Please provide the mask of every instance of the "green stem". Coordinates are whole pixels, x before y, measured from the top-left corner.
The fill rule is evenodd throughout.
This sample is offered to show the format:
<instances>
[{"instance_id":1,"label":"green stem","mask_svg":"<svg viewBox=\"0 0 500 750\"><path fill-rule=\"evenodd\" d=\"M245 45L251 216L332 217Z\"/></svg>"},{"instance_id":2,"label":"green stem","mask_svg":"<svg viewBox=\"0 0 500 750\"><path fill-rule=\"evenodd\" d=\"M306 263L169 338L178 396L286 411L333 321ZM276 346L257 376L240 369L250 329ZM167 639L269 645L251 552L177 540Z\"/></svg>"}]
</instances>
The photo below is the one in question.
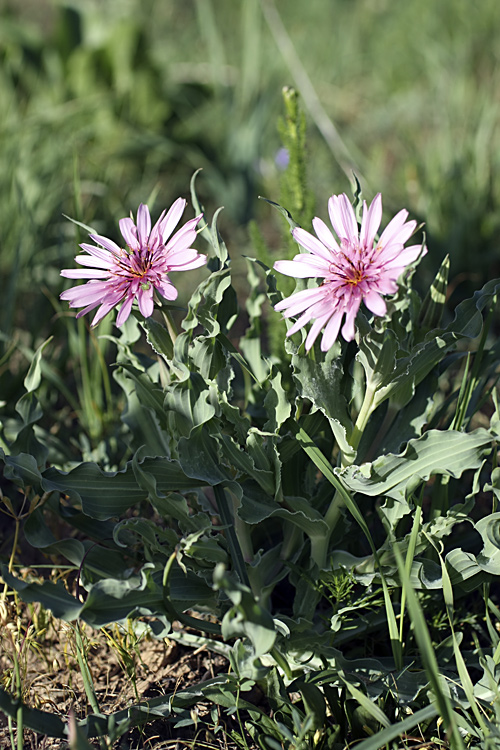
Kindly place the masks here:
<instances>
[{"instance_id":1,"label":"green stem","mask_svg":"<svg viewBox=\"0 0 500 750\"><path fill-rule=\"evenodd\" d=\"M328 526L329 530L328 535L328 542L341 515L342 508L346 505L343 497L339 490L336 490L334 496L324 517L324 521Z\"/></svg>"},{"instance_id":2,"label":"green stem","mask_svg":"<svg viewBox=\"0 0 500 750\"><path fill-rule=\"evenodd\" d=\"M439 475L436 478L432 491L432 495L431 506L429 516L430 520L434 520L441 516L445 516L449 508L449 486L450 476L444 475Z\"/></svg>"},{"instance_id":3,"label":"green stem","mask_svg":"<svg viewBox=\"0 0 500 750\"><path fill-rule=\"evenodd\" d=\"M284 657L276 647L273 647L270 652L270 654L274 659L278 665L283 671L288 679L291 680L293 677L292 671L291 671L288 663Z\"/></svg>"},{"instance_id":4,"label":"green stem","mask_svg":"<svg viewBox=\"0 0 500 750\"><path fill-rule=\"evenodd\" d=\"M163 603L168 616L171 618L171 622L177 620L188 627L205 632L220 634L220 626L216 624L193 617L182 612L178 612L172 603L170 596L170 575L177 556L177 550L174 550L169 557L164 568L162 584L163 590Z\"/></svg>"},{"instance_id":5,"label":"green stem","mask_svg":"<svg viewBox=\"0 0 500 750\"><path fill-rule=\"evenodd\" d=\"M261 592L259 596L259 602L263 607L267 607L270 598L277 584L277 578L283 568L285 563L297 549L301 543L303 532L298 526L289 522L284 521L283 540L280 553L279 558L268 571L266 581L273 581L272 585L268 584L265 593Z\"/></svg>"},{"instance_id":6,"label":"green stem","mask_svg":"<svg viewBox=\"0 0 500 750\"><path fill-rule=\"evenodd\" d=\"M461 390L457 402L457 408L455 416L450 429L461 430L466 420L467 412L473 392L479 380L479 375L484 354L484 350L487 338L494 315L497 300L495 295L487 316L483 324L480 341L474 356L472 368L469 375L468 371L469 367L469 358L467 361L465 370L463 383L467 385Z\"/></svg>"},{"instance_id":7,"label":"green stem","mask_svg":"<svg viewBox=\"0 0 500 750\"><path fill-rule=\"evenodd\" d=\"M419 532L420 533L424 487L423 485L419 497L415 499L415 510L412 529L405 562L405 569L408 576L410 576ZM406 604L406 589L402 585L401 600L399 638L403 644L404 623L404 619Z\"/></svg>"},{"instance_id":8,"label":"green stem","mask_svg":"<svg viewBox=\"0 0 500 750\"><path fill-rule=\"evenodd\" d=\"M317 537L311 545L311 557L321 570L325 567L327 555L328 546L331 535L340 516L341 510L344 505L350 501L349 495L339 479L334 473L330 464L316 446L309 436L302 428L298 428L297 433L297 438L303 449L306 452L326 478L332 483L336 490L334 497L325 515L324 520L328 527L323 537Z\"/></svg>"},{"instance_id":9,"label":"green stem","mask_svg":"<svg viewBox=\"0 0 500 750\"><path fill-rule=\"evenodd\" d=\"M390 640L397 670L402 668L402 651L398 633L396 619L390 596L388 585L384 575L377 550L365 519L356 503L334 472L330 463L301 427L297 432L297 438L302 448L312 460L321 473L335 488L342 501L346 506L363 531L370 545L376 565L380 573L384 596ZM317 539L312 546L312 558L322 570L326 565L329 540L333 529L331 526L323 537ZM336 500L335 496L330 507L334 506Z\"/></svg>"},{"instance_id":10,"label":"green stem","mask_svg":"<svg viewBox=\"0 0 500 750\"><path fill-rule=\"evenodd\" d=\"M222 522L225 527L225 533L228 543L234 568L238 574L242 583L251 588L241 547L236 531L234 516L224 489L220 484L213 487L217 503L218 512Z\"/></svg>"},{"instance_id":11,"label":"green stem","mask_svg":"<svg viewBox=\"0 0 500 750\"><path fill-rule=\"evenodd\" d=\"M20 520L17 516L15 519L15 526L14 537L11 554L8 565L8 571L11 575L13 573L14 561L18 542L19 536L20 524ZM7 595L8 587L7 583L5 583L1 598L2 601L4 601Z\"/></svg>"},{"instance_id":12,"label":"green stem","mask_svg":"<svg viewBox=\"0 0 500 750\"><path fill-rule=\"evenodd\" d=\"M76 647L76 651L77 659L80 669L86 695L89 702L94 713L99 714L100 710L91 675L85 655L84 651L84 647L79 624L75 625Z\"/></svg>"},{"instance_id":13,"label":"green stem","mask_svg":"<svg viewBox=\"0 0 500 750\"><path fill-rule=\"evenodd\" d=\"M254 558L254 552L248 525L237 514L234 510L234 503L232 503L233 507L232 509L234 527L236 536L239 542L240 547L245 563L251 563Z\"/></svg>"},{"instance_id":14,"label":"green stem","mask_svg":"<svg viewBox=\"0 0 500 750\"><path fill-rule=\"evenodd\" d=\"M17 695L19 700L19 704L16 715L17 733L17 750L23 750L24 744L24 734L23 715L22 692L21 678L20 674L19 663L15 643L13 654L15 678Z\"/></svg>"},{"instance_id":15,"label":"green stem","mask_svg":"<svg viewBox=\"0 0 500 750\"><path fill-rule=\"evenodd\" d=\"M95 714L100 714L100 709L92 680L92 677L84 651L83 639L82 639L79 622L75 627L76 643L76 651L77 659L80 669L86 695L92 709ZM103 738L99 738L99 743L102 749L105 750L106 746L105 740Z\"/></svg>"},{"instance_id":16,"label":"green stem","mask_svg":"<svg viewBox=\"0 0 500 750\"><path fill-rule=\"evenodd\" d=\"M341 511L345 504L345 491L340 482L328 509L324 517L324 520L328 527L325 536L312 545L312 558L318 565L321 569L325 566L329 542L332 534L341 516ZM358 447L365 428L373 410L374 400L376 392L376 387L367 386L363 402L351 435L350 444L355 452ZM341 463L342 469L352 464L352 459L342 455Z\"/></svg>"},{"instance_id":17,"label":"green stem","mask_svg":"<svg viewBox=\"0 0 500 750\"><path fill-rule=\"evenodd\" d=\"M301 530L297 525L285 522L282 547L280 553L280 560L287 561L296 548L303 532Z\"/></svg>"},{"instance_id":18,"label":"green stem","mask_svg":"<svg viewBox=\"0 0 500 750\"><path fill-rule=\"evenodd\" d=\"M358 449L360 441L369 419L372 413L374 405L374 400L376 392L376 387L367 385L363 402L351 435L349 443L355 452ZM342 457L342 467L352 464L352 461Z\"/></svg>"},{"instance_id":19,"label":"green stem","mask_svg":"<svg viewBox=\"0 0 500 750\"><path fill-rule=\"evenodd\" d=\"M161 310L167 329L172 341L172 344L176 344L175 343L177 336L176 326L170 311L166 308L161 307Z\"/></svg>"},{"instance_id":20,"label":"green stem","mask_svg":"<svg viewBox=\"0 0 500 750\"><path fill-rule=\"evenodd\" d=\"M20 524L20 520L17 516L15 519L15 528L13 544L8 566L8 570L10 574L12 574L14 561L19 537Z\"/></svg>"},{"instance_id":21,"label":"green stem","mask_svg":"<svg viewBox=\"0 0 500 750\"><path fill-rule=\"evenodd\" d=\"M99 341L91 328L90 334L92 343L95 349L97 356L97 361L104 390L106 402L106 410L108 417L112 417L113 401L109 372L103 351L105 344L101 344L102 339Z\"/></svg>"}]
</instances>

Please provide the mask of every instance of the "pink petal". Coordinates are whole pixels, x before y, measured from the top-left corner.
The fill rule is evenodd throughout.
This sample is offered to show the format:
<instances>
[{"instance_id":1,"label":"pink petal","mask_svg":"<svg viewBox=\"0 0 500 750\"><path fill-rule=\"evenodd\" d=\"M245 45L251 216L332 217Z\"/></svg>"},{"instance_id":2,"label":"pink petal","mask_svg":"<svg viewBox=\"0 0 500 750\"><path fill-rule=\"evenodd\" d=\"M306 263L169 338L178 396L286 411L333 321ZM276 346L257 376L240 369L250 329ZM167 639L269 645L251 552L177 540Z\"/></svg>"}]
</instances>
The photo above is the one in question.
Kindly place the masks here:
<instances>
[{"instance_id":1,"label":"pink petal","mask_svg":"<svg viewBox=\"0 0 500 750\"><path fill-rule=\"evenodd\" d=\"M141 246L143 247L147 246L151 229L151 219L149 210L147 205L141 203L137 212L137 236Z\"/></svg>"},{"instance_id":2,"label":"pink petal","mask_svg":"<svg viewBox=\"0 0 500 750\"><path fill-rule=\"evenodd\" d=\"M104 260L112 261L116 256L116 254L100 248L95 247L85 243L78 245L87 252L93 256Z\"/></svg>"},{"instance_id":3,"label":"pink petal","mask_svg":"<svg viewBox=\"0 0 500 750\"><path fill-rule=\"evenodd\" d=\"M166 245L166 251L168 252L174 249L178 249L179 246L189 247L196 237L197 235L196 226L199 221L200 217L195 217L189 221L174 234Z\"/></svg>"},{"instance_id":4,"label":"pink petal","mask_svg":"<svg viewBox=\"0 0 500 750\"><path fill-rule=\"evenodd\" d=\"M93 327L97 325L113 308L116 304L108 302L103 304L102 304L93 319L91 325ZM83 310L80 314L79 315L83 314Z\"/></svg>"},{"instance_id":5,"label":"pink petal","mask_svg":"<svg viewBox=\"0 0 500 750\"><path fill-rule=\"evenodd\" d=\"M376 233L378 231L382 217L382 200L381 195L379 192L373 200L368 211L365 202L363 206L363 216L360 234L360 242L361 246L370 250L372 249Z\"/></svg>"},{"instance_id":6,"label":"pink petal","mask_svg":"<svg viewBox=\"0 0 500 750\"><path fill-rule=\"evenodd\" d=\"M113 241L105 237L98 235L91 234L90 237L94 242L96 242L107 250L114 254L118 254L122 251L117 244Z\"/></svg>"},{"instance_id":7,"label":"pink petal","mask_svg":"<svg viewBox=\"0 0 500 750\"><path fill-rule=\"evenodd\" d=\"M151 316L153 312L154 308L153 295L153 288L154 287L150 286L145 289L141 288L138 290L137 297L139 308L142 315L147 318Z\"/></svg>"},{"instance_id":8,"label":"pink petal","mask_svg":"<svg viewBox=\"0 0 500 750\"><path fill-rule=\"evenodd\" d=\"M106 292L106 286L101 283L95 284L87 282L86 284L71 288L62 292L59 298L70 302L70 306L75 307L80 307L95 302L101 302Z\"/></svg>"},{"instance_id":9,"label":"pink petal","mask_svg":"<svg viewBox=\"0 0 500 750\"><path fill-rule=\"evenodd\" d=\"M323 257L328 260L331 260L331 253L335 253L340 252L340 248L333 234L322 219L315 217L312 222L314 229L319 240L331 252Z\"/></svg>"},{"instance_id":10,"label":"pink petal","mask_svg":"<svg viewBox=\"0 0 500 750\"><path fill-rule=\"evenodd\" d=\"M175 300L178 295L177 289L175 287L168 278L165 278L161 280L161 283L156 283L156 287L162 296L166 299L170 301Z\"/></svg>"},{"instance_id":11,"label":"pink petal","mask_svg":"<svg viewBox=\"0 0 500 750\"><path fill-rule=\"evenodd\" d=\"M353 293L346 310L346 317L345 322L342 328L342 336L347 341L353 341L355 333L354 322L360 306L361 296L355 297Z\"/></svg>"},{"instance_id":12,"label":"pink petal","mask_svg":"<svg viewBox=\"0 0 500 750\"><path fill-rule=\"evenodd\" d=\"M381 316L385 315L387 311L387 307L385 302L376 291L370 291L364 295L363 300L366 306L374 315Z\"/></svg>"},{"instance_id":13,"label":"pink petal","mask_svg":"<svg viewBox=\"0 0 500 750\"><path fill-rule=\"evenodd\" d=\"M383 247L382 252L384 252L387 248L388 252L393 245L404 245L411 236L415 230L417 225L415 221L410 221L403 226Z\"/></svg>"},{"instance_id":14,"label":"pink petal","mask_svg":"<svg viewBox=\"0 0 500 750\"><path fill-rule=\"evenodd\" d=\"M344 312L343 308L336 310L326 325L321 342L321 351L327 352L333 345L337 339Z\"/></svg>"},{"instance_id":15,"label":"pink petal","mask_svg":"<svg viewBox=\"0 0 500 750\"><path fill-rule=\"evenodd\" d=\"M331 262L332 254L319 240L309 233L301 228L296 227L292 232L294 239L303 247L313 254L319 256L328 262Z\"/></svg>"},{"instance_id":16,"label":"pink petal","mask_svg":"<svg viewBox=\"0 0 500 750\"><path fill-rule=\"evenodd\" d=\"M323 285L315 289L308 289L300 291L281 301L273 308L278 311L287 310L286 317L291 317L300 313L317 302L325 298L328 293Z\"/></svg>"},{"instance_id":17,"label":"pink petal","mask_svg":"<svg viewBox=\"0 0 500 750\"><path fill-rule=\"evenodd\" d=\"M392 243L400 230L405 224L408 213L405 209L402 209L389 223L380 237L377 247L382 248ZM410 222L413 226L412 230L416 226L416 222Z\"/></svg>"},{"instance_id":18,"label":"pink petal","mask_svg":"<svg viewBox=\"0 0 500 750\"><path fill-rule=\"evenodd\" d=\"M339 196L333 196L329 199L328 206L329 214L332 225L339 239L346 239L356 245L358 241L358 227L353 208L346 195L343 194Z\"/></svg>"},{"instance_id":19,"label":"pink petal","mask_svg":"<svg viewBox=\"0 0 500 750\"><path fill-rule=\"evenodd\" d=\"M427 248L425 246L422 250L422 245L413 245L403 249L392 259L387 262L384 261L383 268L388 269L395 267L406 267L418 259L420 255L424 256L427 252Z\"/></svg>"},{"instance_id":20,"label":"pink petal","mask_svg":"<svg viewBox=\"0 0 500 750\"><path fill-rule=\"evenodd\" d=\"M398 286L395 280L400 274L404 267L401 269L396 269L396 272L393 277L391 271L391 275L386 275L380 276L376 283L376 289L380 294L389 295L395 294L397 292Z\"/></svg>"},{"instance_id":21,"label":"pink petal","mask_svg":"<svg viewBox=\"0 0 500 750\"><path fill-rule=\"evenodd\" d=\"M193 249L191 248L175 254L173 260L169 255L168 262L168 271L177 271L192 270L205 265L208 259L207 256L198 253Z\"/></svg>"},{"instance_id":22,"label":"pink petal","mask_svg":"<svg viewBox=\"0 0 500 750\"><path fill-rule=\"evenodd\" d=\"M87 306L82 310L79 311L76 315L76 319L78 319L97 307L100 303L99 301L92 303ZM69 307L78 307L78 305L72 305Z\"/></svg>"},{"instance_id":23,"label":"pink petal","mask_svg":"<svg viewBox=\"0 0 500 750\"><path fill-rule=\"evenodd\" d=\"M303 327L309 322L313 319L314 315L310 308L303 313L287 332L286 336L290 337ZM291 317L288 312L285 317Z\"/></svg>"},{"instance_id":24,"label":"pink petal","mask_svg":"<svg viewBox=\"0 0 500 750\"><path fill-rule=\"evenodd\" d=\"M60 275L66 278L78 279L82 279L87 278L87 279L96 278L106 278L110 273L104 270L92 269L87 270L85 269L64 269L60 271Z\"/></svg>"},{"instance_id":25,"label":"pink petal","mask_svg":"<svg viewBox=\"0 0 500 750\"><path fill-rule=\"evenodd\" d=\"M162 236L163 242L165 244L179 222L187 204L186 199L178 198L172 205L162 222L159 230Z\"/></svg>"},{"instance_id":26,"label":"pink petal","mask_svg":"<svg viewBox=\"0 0 500 750\"><path fill-rule=\"evenodd\" d=\"M308 352L312 347L321 330L332 314L331 311L316 319L312 325L307 336L305 344L306 351Z\"/></svg>"},{"instance_id":27,"label":"pink petal","mask_svg":"<svg viewBox=\"0 0 500 750\"><path fill-rule=\"evenodd\" d=\"M132 219L128 217L126 217L119 220L119 225L121 233L130 249L137 251L140 249L140 244L137 237L137 229Z\"/></svg>"},{"instance_id":28,"label":"pink petal","mask_svg":"<svg viewBox=\"0 0 500 750\"><path fill-rule=\"evenodd\" d=\"M149 240L149 244L150 248L156 247L159 245L163 244L163 237L161 231L161 225L163 220L165 216L166 211L164 209L161 214L153 228L150 233Z\"/></svg>"},{"instance_id":29,"label":"pink petal","mask_svg":"<svg viewBox=\"0 0 500 750\"><path fill-rule=\"evenodd\" d=\"M171 239L165 249L164 256L168 262L171 253L175 253L182 252L190 247L191 244L196 240L197 234L194 229L189 229L185 232L185 227L175 234Z\"/></svg>"},{"instance_id":30,"label":"pink petal","mask_svg":"<svg viewBox=\"0 0 500 750\"><path fill-rule=\"evenodd\" d=\"M121 327L125 323L129 316L131 311L134 298L132 294L126 298L118 313L117 317L116 322L117 327Z\"/></svg>"},{"instance_id":31,"label":"pink petal","mask_svg":"<svg viewBox=\"0 0 500 750\"><path fill-rule=\"evenodd\" d=\"M112 256L105 260L94 256L84 255L79 255L75 257L75 261L81 265L95 267L103 269L109 269L111 264L114 262Z\"/></svg>"},{"instance_id":32,"label":"pink petal","mask_svg":"<svg viewBox=\"0 0 500 750\"><path fill-rule=\"evenodd\" d=\"M294 260L290 261L285 260L275 262L274 269L285 275L297 278L315 278L325 276L329 269L325 269L325 264L313 256L309 256L303 255L304 261L298 262Z\"/></svg>"},{"instance_id":33,"label":"pink petal","mask_svg":"<svg viewBox=\"0 0 500 750\"><path fill-rule=\"evenodd\" d=\"M308 253L302 253L295 256L292 260L296 263L309 265L310 266L316 268L321 271L321 276L328 274L332 266L332 261L331 257L328 261L321 257Z\"/></svg>"}]
</instances>

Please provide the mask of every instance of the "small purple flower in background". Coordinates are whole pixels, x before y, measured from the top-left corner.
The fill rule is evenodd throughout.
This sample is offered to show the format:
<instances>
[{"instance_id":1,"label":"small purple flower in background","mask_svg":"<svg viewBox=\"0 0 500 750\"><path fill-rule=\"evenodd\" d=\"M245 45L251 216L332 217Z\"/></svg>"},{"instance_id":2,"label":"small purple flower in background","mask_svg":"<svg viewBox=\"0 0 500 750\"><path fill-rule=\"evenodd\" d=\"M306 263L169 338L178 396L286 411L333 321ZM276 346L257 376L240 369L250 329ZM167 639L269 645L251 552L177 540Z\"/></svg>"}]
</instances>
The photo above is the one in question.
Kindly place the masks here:
<instances>
[{"instance_id":1,"label":"small purple flower in background","mask_svg":"<svg viewBox=\"0 0 500 750\"><path fill-rule=\"evenodd\" d=\"M290 155L288 149L281 147L276 153L274 161L279 170L285 170L288 166L290 159Z\"/></svg>"},{"instance_id":2,"label":"small purple flower in background","mask_svg":"<svg viewBox=\"0 0 500 750\"><path fill-rule=\"evenodd\" d=\"M321 351L327 351L335 344L345 315L341 334L346 341L353 340L355 332L355 319L362 301L373 314L380 316L386 314L386 304L381 295L394 294L397 290L396 280L406 267L428 251L419 244L405 248L404 244L416 230L416 221L405 222L409 212L402 210L389 223L376 243L375 239L382 217L382 201L380 193L375 197L368 209L365 201L360 232L353 208L347 195L332 196L328 203L329 217L339 241L319 217L312 219L317 238L300 227L293 230L294 239L308 252L299 254L292 260L277 261L273 267L283 274L297 278L324 278L323 283L318 287L297 292L277 304L274 309L283 312L286 318L299 316L286 335L290 336L314 320L306 339L306 351L310 350L323 327Z\"/></svg>"},{"instance_id":3,"label":"small purple flower in background","mask_svg":"<svg viewBox=\"0 0 500 750\"><path fill-rule=\"evenodd\" d=\"M208 258L190 247L197 235L196 226L202 217L202 214L190 220L172 235L184 212L186 200L178 198L167 212L163 211L152 230L150 213L147 205L141 204L137 212L137 225L130 217L119 220L120 230L127 246L123 250L114 241L99 235L90 235L91 239L101 247L83 243L79 246L88 254L76 256L75 261L89 269L67 269L60 271L63 277L74 279L90 279L85 284L70 288L60 295L61 299L69 301L70 307L84 307L77 313L77 318L100 306L92 321L93 327L118 304L122 302L115 324L120 327L128 318L135 298L143 317L151 317L154 307L153 296L155 288L166 300L175 300L178 293L168 277L169 272L195 269L205 264Z\"/></svg>"}]
</instances>

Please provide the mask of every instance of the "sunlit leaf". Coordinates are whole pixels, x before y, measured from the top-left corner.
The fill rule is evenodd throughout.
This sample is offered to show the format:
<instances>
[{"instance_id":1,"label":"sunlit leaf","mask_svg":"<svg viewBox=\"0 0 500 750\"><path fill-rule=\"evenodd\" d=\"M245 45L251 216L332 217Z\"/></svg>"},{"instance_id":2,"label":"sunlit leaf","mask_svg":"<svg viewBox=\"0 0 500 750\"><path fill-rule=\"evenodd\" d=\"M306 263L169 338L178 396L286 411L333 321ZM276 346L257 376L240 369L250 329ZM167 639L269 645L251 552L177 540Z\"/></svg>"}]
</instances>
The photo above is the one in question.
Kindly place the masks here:
<instances>
[{"instance_id":1,"label":"sunlit leaf","mask_svg":"<svg viewBox=\"0 0 500 750\"><path fill-rule=\"evenodd\" d=\"M417 487L420 482L435 474L440 474L459 478L465 470L478 468L485 456L491 451L492 443L490 432L480 428L470 433L447 430L444 434L437 430L430 430L421 437L410 441L402 454L382 456L370 464L364 464L360 467L350 467L339 472L347 487L353 491L368 495L385 495L401 500L406 493Z\"/></svg>"}]
</instances>

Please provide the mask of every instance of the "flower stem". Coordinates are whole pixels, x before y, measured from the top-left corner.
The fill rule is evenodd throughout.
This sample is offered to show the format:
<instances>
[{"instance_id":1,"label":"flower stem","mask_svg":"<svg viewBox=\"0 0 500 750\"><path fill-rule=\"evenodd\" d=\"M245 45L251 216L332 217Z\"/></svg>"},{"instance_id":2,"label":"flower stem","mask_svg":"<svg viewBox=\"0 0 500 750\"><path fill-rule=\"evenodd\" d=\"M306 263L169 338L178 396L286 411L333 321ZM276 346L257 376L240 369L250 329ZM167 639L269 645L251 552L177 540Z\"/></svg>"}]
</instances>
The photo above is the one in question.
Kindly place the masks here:
<instances>
[{"instance_id":1,"label":"flower stem","mask_svg":"<svg viewBox=\"0 0 500 750\"><path fill-rule=\"evenodd\" d=\"M367 385L362 405L355 423L351 437L349 442L354 451L358 449L360 441L374 407L374 400L376 392L376 387L372 385ZM351 465L353 461L343 457L342 460L342 467Z\"/></svg>"},{"instance_id":2,"label":"flower stem","mask_svg":"<svg viewBox=\"0 0 500 750\"><path fill-rule=\"evenodd\" d=\"M341 511L345 504L344 492L338 487L323 519L328 528L323 537L317 539L311 548L311 556L313 560L318 566L320 570L326 566L328 549L331 536L341 516ZM350 444L355 452L359 446L360 441L374 407L374 400L376 392L376 387L367 385L363 402L351 435ZM342 468L345 468L353 463L353 459L346 456L342 456L341 461Z\"/></svg>"},{"instance_id":3,"label":"flower stem","mask_svg":"<svg viewBox=\"0 0 500 750\"><path fill-rule=\"evenodd\" d=\"M246 568L246 566L239 539L237 535L237 530L235 523L234 513L231 507L224 489L221 485L214 485L214 492L216 499L218 512L221 520L225 528L225 533L230 551L233 566L240 579L240 581L250 589L251 587Z\"/></svg>"},{"instance_id":4,"label":"flower stem","mask_svg":"<svg viewBox=\"0 0 500 750\"><path fill-rule=\"evenodd\" d=\"M324 517L324 521L328 526L329 532L328 530L327 543L341 515L341 511L345 504L344 500L340 492L336 489L334 496Z\"/></svg>"},{"instance_id":5,"label":"flower stem","mask_svg":"<svg viewBox=\"0 0 500 750\"><path fill-rule=\"evenodd\" d=\"M161 310L168 332L174 345L177 337L177 333L175 324L171 313L169 310L162 307Z\"/></svg>"},{"instance_id":6,"label":"flower stem","mask_svg":"<svg viewBox=\"0 0 500 750\"><path fill-rule=\"evenodd\" d=\"M8 564L8 571L11 575L13 573L14 563L19 537L20 525L20 520L18 517L14 517L15 525L14 538L11 552ZM5 582L3 591L0 600L3 601L6 599L8 590L8 584Z\"/></svg>"},{"instance_id":7,"label":"flower stem","mask_svg":"<svg viewBox=\"0 0 500 750\"><path fill-rule=\"evenodd\" d=\"M341 509L347 500L349 502L349 496L341 481L334 473L330 463L317 447L308 435L303 428L298 428L296 435L301 446L306 453L312 460L328 481L335 487L336 491L333 499L325 515L324 520L328 527L323 536L319 536L312 540L311 547L311 558L318 566L321 569L325 567L329 540L340 515Z\"/></svg>"}]
</instances>

